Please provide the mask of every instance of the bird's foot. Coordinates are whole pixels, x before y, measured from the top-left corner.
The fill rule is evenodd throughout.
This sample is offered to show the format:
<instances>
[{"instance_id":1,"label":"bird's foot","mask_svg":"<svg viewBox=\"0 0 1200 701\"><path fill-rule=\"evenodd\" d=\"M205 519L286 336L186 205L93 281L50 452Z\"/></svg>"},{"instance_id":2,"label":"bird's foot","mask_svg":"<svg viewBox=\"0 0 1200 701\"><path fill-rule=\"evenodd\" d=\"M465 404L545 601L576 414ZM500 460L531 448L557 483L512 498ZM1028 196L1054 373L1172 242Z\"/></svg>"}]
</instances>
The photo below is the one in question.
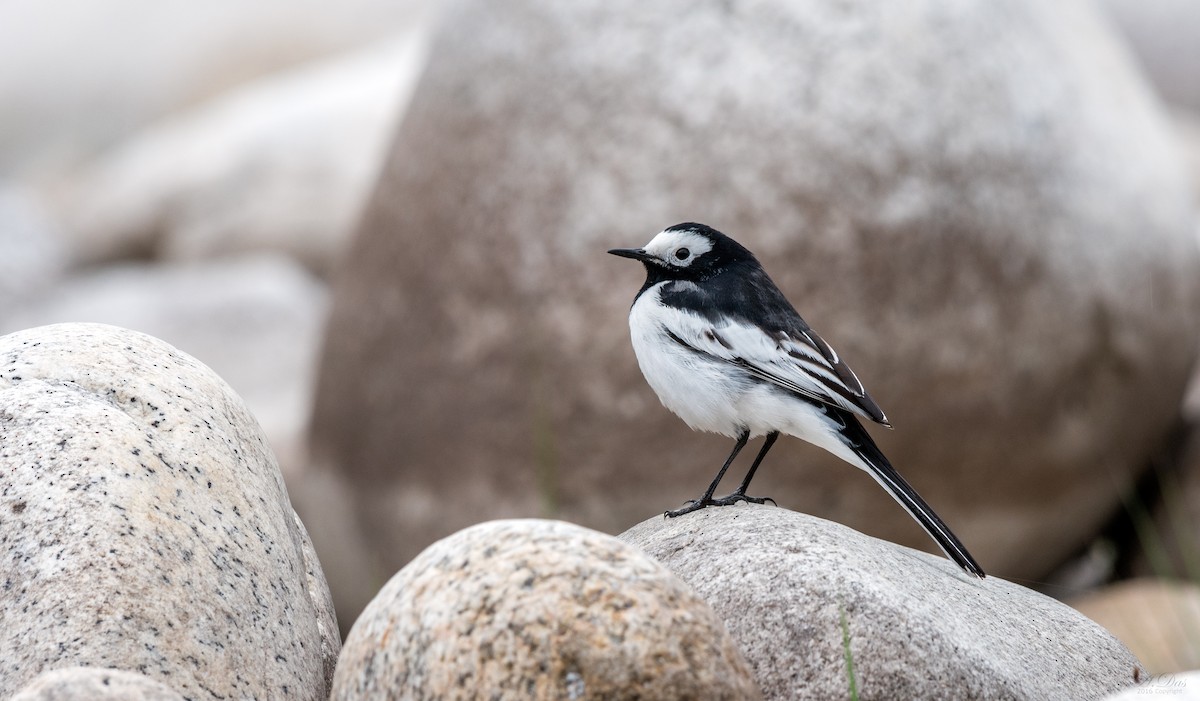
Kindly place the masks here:
<instances>
[{"instance_id":1,"label":"bird's foot","mask_svg":"<svg viewBox=\"0 0 1200 701\"><path fill-rule=\"evenodd\" d=\"M710 500L710 505L717 506L726 506L735 504L741 501L757 504L763 504L769 501L773 505L778 506L773 498L767 497L758 497L748 496L740 492L735 492L723 497Z\"/></svg>"},{"instance_id":2,"label":"bird's foot","mask_svg":"<svg viewBox=\"0 0 1200 701\"><path fill-rule=\"evenodd\" d=\"M676 510L667 511L663 514L665 518L675 518L704 508L715 503L711 498L707 499L688 500L686 506Z\"/></svg>"},{"instance_id":3,"label":"bird's foot","mask_svg":"<svg viewBox=\"0 0 1200 701\"><path fill-rule=\"evenodd\" d=\"M675 518L711 506L728 506L743 501L756 504L763 504L768 501L777 506L775 500L769 497L757 497L749 496L739 492L735 492L727 496L719 498L704 498L688 501L686 506L676 510L664 512L664 518Z\"/></svg>"}]
</instances>

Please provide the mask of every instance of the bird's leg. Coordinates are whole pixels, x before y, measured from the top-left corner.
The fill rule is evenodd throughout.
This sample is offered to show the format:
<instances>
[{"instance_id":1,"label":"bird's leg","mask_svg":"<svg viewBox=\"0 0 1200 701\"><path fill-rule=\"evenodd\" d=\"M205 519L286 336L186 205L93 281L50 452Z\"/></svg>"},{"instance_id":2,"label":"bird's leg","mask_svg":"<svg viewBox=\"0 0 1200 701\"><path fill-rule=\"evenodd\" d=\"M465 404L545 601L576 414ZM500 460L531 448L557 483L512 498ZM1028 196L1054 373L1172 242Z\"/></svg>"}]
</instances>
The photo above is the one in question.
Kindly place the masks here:
<instances>
[{"instance_id":1,"label":"bird's leg","mask_svg":"<svg viewBox=\"0 0 1200 701\"><path fill-rule=\"evenodd\" d=\"M730 505L740 501L746 501L752 503L760 504L770 501L775 504L774 500L769 497L751 497L746 495L746 491L757 469L767 453L781 434L777 430L768 434L760 451L741 484L736 491L727 496L711 501L712 505Z\"/></svg>"},{"instance_id":2,"label":"bird's leg","mask_svg":"<svg viewBox=\"0 0 1200 701\"><path fill-rule=\"evenodd\" d=\"M674 518L703 508L714 503L712 496L718 484L735 458L746 444L749 438L749 430L743 430L739 435L735 446L713 481L700 499L689 501L687 505L681 509L665 512L665 517Z\"/></svg>"}]
</instances>

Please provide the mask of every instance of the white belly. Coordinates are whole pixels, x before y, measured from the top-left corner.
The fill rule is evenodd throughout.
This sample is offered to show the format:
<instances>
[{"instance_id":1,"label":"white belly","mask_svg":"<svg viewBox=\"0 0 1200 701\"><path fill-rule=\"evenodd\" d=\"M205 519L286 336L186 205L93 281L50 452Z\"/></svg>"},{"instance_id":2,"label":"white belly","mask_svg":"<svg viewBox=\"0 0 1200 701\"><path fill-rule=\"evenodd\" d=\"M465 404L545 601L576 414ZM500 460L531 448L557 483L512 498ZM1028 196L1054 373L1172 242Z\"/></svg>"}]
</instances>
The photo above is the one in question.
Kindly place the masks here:
<instances>
[{"instance_id":1,"label":"white belly","mask_svg":"<svg viewBox=\"0 0 1200 701\"><path fill-rule=\"evenodd\" d=\"M645 291L630 311L630 324L632 343L642 373L665 407L675 413L694 429L736 437L745 427L738 418L735 403L749 388L750 380L728 371L729 364L706 358L671 340L663 330L664 308L658 300L658 288Z\"/></svg>"},{"instance_id":2,"label":"white belly","mask_svg":"<svg viewBox=\"0 0 1200 701\"><path fill-rule=\"evenodd\" d=\"M755 380L735 365L692 350L671 339L666 332L678 311L660 304L660 284L642 294L631 309L629 320L633 347L644 376L664 406L684 420L691 428L736 437L744 430L754 437L777 431L814 443L857 465L859 461L847 449L835 432L835 427L822 412L810 403L772 385Z\"/></svg>"}]
</instances>

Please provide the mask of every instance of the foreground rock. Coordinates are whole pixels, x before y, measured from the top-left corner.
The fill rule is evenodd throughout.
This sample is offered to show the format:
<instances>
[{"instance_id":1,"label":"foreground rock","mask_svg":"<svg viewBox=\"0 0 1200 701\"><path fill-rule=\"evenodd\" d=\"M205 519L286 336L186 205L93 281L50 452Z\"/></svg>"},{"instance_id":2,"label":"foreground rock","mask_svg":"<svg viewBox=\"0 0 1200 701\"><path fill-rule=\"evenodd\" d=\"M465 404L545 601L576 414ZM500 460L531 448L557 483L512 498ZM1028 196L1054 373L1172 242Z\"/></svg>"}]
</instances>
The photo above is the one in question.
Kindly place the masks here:
<instances>
[{"instance_id":1,"label":"foreground rock","mask_svg":"<svg viewBox=\"0 0 1200 701\"><path fill-rule=\"evenodd\" d=\"M1119 506L1121 481L1139 474L1176 415L1200 332L1200 265L1188 188L1165 120L1121 45L1087 3L871 2L689 2L470 0L453 3L335 289L313 424L313 455L355 490L355 514L389 573L429 542L479 519L551 514L609 532L698 496L730 448L726 439L698 437L661 407L636 368L625 318L642 273L603 254L608 247L640 245L665 225L701 220L745 241L809 320L852 365L897 427L877 434L884 451L984 560L1015 577L1040 577L1090 538ZM784 440L761 471L759 488L789 506L924 548L929 540L870 480L835 458Z\"/></svg>"},{"instance_id":2,"label":"foreground rock","mask_svg":"<svg viewBox=\"0 0 1200 701\"><path fill-rule=\"evenodd\" d=\"M152 679L168 679L172 689L189 699L251 698L325 699L339 644L327 588L260 428L236 394L208 368L161 341L142 334L99 324L65 324L31 329L0 337L0 577L6 589L0 603L0 698L9 696L45 670L76 665L138 670Z\"/></svg>"},{"instance_id":3,"label":"foreground rock","mask_svg":"<svg viewBox=\"0 0 1200 701\"><path fill-rule=\"evenodd\" d=\"M183 701L184 697L165 685L138 673L93 667L71 667L57 669L41 674L8 701Z\"/></svg>"},{"instance_id":4,"label":"foreground rock","mask_svg":"<svg viewBox=\"0 0 1200 701\"><path fill-rule=\"evenodd\" d=\"M432 545L390 580L353 626L338 663L332 698L336 701L375 699L637 699L659 701L759 698L747 666L710 608L666 569L642 553L610 536L557 521L518 520L489 522L466 529Z\"/></svg>"},{"instance_id":5,"label":"foreground rock","mask_svg":"<svg viewBox=\"0 0 1200 701\"><path fill-rule=\"evenodd\" d=\"M771 506L714 507L677 519L650 518L619 537L649 553L695 589L718 612L752 666L765 699L844 699L849 688L846 655L850 654L861 699L1093 699L1132 684L1140 662L1109 633L1068 606L994 576L981 580L969 577L948 560L868 537L838 524Z\"/></svg>"}]
</instances>

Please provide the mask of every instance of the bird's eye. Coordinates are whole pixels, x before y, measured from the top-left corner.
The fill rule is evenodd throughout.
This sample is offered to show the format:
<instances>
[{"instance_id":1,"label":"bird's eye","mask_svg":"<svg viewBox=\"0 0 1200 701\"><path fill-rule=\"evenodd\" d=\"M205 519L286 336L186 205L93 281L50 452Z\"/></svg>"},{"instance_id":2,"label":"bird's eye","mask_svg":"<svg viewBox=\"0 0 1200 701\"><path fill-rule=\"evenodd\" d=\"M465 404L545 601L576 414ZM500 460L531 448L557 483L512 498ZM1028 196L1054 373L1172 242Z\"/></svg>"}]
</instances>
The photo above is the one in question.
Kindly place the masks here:
<instances>
[{"instance_id":1,"label":"bird's eye","mask_svg":"<svg viewBox=\"0 0 1200 701\"><path fill-rule=\"evenodd\" d=\"M690 252L686 247L682 247L677 249L674 254L676 258L682 261L688 259Z\"/></svg>"}]
</instances>

